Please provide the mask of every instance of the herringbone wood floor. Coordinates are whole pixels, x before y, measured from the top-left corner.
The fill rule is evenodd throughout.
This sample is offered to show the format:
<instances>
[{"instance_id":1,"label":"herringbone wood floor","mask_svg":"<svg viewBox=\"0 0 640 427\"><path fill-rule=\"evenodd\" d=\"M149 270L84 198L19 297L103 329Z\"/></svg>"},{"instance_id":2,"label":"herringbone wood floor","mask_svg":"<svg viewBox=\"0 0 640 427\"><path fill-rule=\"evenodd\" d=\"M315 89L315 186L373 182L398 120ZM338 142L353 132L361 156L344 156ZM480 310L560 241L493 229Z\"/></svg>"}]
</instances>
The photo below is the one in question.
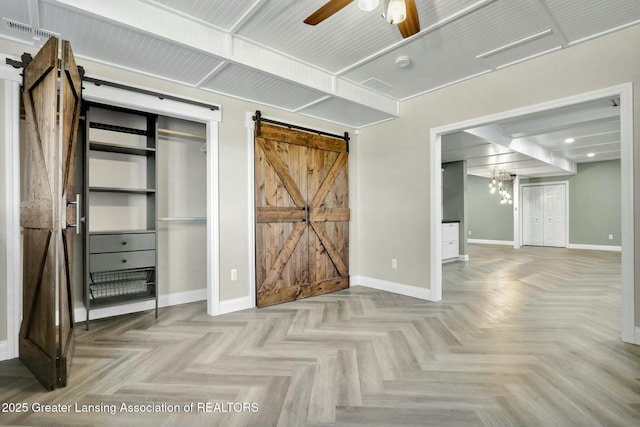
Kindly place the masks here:
<instances>
[{"instance_id":1,"label":"herringbone wood floor","mask_svg":"<svg viewBox=\"0 0 640 427\"><path fill-rule=\"evenodd\" d=\"M508 247L470 245L470 262L444 265L444 301L432 303L361 287L264 309L254 309L213 318L206 315L203 302L163 309L157 322L151 312L94 322L90 332L80 329L69 387L46 394L17 360L0 363L0 402L67 404L117 404L117 414L50 413L0 413L0 425L85 425L344 426L640 426L640 348L620 342L620 255L615 253L558 249L524 248L517 252ZM134 404L163 403L184 405L200 402L257 402L259 412L166 413L134 414L119 412L122 402Z\"/></svg>"}]
</instances>

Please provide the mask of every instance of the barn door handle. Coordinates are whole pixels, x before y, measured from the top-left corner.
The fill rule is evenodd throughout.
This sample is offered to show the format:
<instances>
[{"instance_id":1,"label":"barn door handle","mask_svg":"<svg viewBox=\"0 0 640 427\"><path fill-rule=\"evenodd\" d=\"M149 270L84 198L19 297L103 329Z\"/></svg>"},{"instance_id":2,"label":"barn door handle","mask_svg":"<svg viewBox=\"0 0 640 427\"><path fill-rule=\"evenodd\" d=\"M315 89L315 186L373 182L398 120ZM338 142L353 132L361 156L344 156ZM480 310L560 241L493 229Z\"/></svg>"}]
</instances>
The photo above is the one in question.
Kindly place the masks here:
<instances>
[{"instance_id":1,"label":"barn door handle","mask_svg":"<svg viewBox=\"0 0 640 427\"><path fill-rule=\"evenodd\" d=\"M81 219L80 215L81 207L81 194L76 194L76 198L75 201L71 201L67 200L67 205L71 205L76 207L76 214L75 223L73 224L68 224L68 227L74 227L76 230L76 234L81 234Z\"/></svg>"}]
</instances>

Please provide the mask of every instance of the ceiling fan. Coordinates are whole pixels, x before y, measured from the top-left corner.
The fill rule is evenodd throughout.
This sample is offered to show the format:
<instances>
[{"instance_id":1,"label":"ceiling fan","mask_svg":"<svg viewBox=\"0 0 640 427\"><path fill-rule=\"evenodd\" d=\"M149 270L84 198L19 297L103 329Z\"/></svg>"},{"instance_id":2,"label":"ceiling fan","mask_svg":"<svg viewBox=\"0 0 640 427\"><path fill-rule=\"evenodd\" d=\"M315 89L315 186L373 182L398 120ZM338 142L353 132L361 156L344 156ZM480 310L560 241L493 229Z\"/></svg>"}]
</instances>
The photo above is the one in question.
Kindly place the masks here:
<instances>
[{"instance_id":1,"label":"ceiling fan","mask_svg":"<svg viewBox=\"0 0 640 427\"><path fill-rule=\"evenodd\" d=\"M383 9L383 17L391 24L397 24L400 32L403 38L409 37L419 32L420 28L418 13L415 4L415 0L387 0ZM354 0L330 0L303 21L309 25L316 25L333 15L352 2ZM359 0L358 3L360 8L367 11L375 9L379 3L378 0Z\"/></svg>"}]
</instances>

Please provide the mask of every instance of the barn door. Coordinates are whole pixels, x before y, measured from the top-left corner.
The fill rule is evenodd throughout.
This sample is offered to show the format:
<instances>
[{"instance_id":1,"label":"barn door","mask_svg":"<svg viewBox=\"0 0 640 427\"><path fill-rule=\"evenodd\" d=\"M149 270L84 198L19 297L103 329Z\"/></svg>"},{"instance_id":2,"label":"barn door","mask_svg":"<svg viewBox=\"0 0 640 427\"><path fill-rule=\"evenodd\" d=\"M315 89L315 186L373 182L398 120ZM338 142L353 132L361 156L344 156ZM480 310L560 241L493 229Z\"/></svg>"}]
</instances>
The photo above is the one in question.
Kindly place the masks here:
<instances>
[{"instance_id":1,"label":"barn door","mask_svg":"<svg viewBox=\"0 0 640 427\"><path fill-rule=\"evenodd\" d=\"M349 225L347 150L345 140L264 124L260 124L255 137L256 272L257 306L262 307L343 289L349 287L348 257Z\"/></svg>"},{"instance_id":2,"label":"barn door","mask_svg":"<svg viewBox=\"0 0 640 427\"><path fill-rule=\"evenodd\" d=\"M73 234L77 228L78 200L75 194L75 157L81 98L81 81L69 42L63 40L60 56L58 39L50 38L40 51L24 70L23 102L25 110L26 136L22 154L21 224L23 228L23 316L19 338L19 357L48 390L66 386L74 344L73 290L71 282Z\"/></svg>"}]
</instances>

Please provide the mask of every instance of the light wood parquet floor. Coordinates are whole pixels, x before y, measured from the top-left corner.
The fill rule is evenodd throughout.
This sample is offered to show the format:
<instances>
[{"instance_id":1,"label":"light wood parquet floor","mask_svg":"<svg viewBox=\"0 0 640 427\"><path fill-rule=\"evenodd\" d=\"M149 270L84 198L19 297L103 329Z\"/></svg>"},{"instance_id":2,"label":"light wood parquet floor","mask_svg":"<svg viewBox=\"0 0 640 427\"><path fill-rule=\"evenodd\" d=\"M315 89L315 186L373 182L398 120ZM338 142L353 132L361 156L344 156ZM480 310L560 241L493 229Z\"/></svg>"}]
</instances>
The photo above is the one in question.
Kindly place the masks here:
<instances>
[{"instance_id":1,"label":"light wood parquet floor","mask_svg":"<svg viewBox=\"0 0 640 427\"><path fill-rule=\"evenodd\" d=\"M89 333L79 328L70 386L47 394L17 360L0 362L0 403L26 403L27 413L0 413L0 425L67 426L101 425L126 426L488 426L640 426L640 348L620 341L620 253L527 247L518 251L502 246L470 245L470 262L444 265L444 300L437 304L361 287L283 305L209 317L202 302L162 309L158 320L149 312L93 322ZM161 405L148 413L123 412L123 405ZM37 404L71 405L71 413L52 413L54 406L36 413ZM114 404L115 414L75 412L84 408L110 409ZM178 405L179 412L171 413L164 405ZM228 407L229 402L249 405ZM194 403L193 413L184 409Z\"/></svg>"}]
</instances>

